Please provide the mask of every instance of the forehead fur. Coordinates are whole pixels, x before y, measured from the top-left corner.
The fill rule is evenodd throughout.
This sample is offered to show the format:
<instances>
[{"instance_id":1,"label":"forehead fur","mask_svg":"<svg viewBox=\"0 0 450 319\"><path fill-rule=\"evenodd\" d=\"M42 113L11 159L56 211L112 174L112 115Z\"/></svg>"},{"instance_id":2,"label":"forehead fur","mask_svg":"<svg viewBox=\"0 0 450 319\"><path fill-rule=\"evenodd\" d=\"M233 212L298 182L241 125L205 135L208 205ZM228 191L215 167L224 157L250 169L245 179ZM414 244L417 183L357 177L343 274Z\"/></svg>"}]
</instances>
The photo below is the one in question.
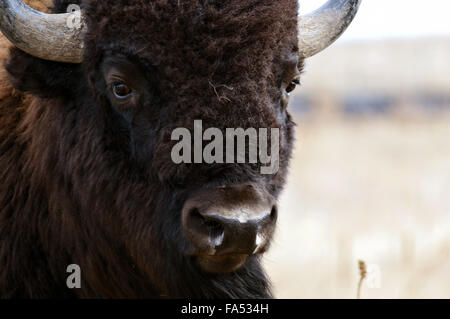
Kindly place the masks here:
<instances>
[{"instance_id":1,"label":"forehead fur","mask_svg":"<svg viewBox=\"0 0 450 319\"><path fill-rule=\"evenodd\" d=\"M93 0L85 2L89 32L86 38L88 52L121 48L150 59L153 65L171 69L183 67L184 72L191 71L203 76L210 72L212 66L216 69L229 64L230 60L237 66L246 64L245 71L250 71L248 59L252 59L251 63L256 68L260 64L267 64L267 59L273 59L275 54L281 54L282 50L292 52L297 50L297 0L228 0L166 0L144 1L114 0L104 1Z\"/></svg>"}]
</instances>

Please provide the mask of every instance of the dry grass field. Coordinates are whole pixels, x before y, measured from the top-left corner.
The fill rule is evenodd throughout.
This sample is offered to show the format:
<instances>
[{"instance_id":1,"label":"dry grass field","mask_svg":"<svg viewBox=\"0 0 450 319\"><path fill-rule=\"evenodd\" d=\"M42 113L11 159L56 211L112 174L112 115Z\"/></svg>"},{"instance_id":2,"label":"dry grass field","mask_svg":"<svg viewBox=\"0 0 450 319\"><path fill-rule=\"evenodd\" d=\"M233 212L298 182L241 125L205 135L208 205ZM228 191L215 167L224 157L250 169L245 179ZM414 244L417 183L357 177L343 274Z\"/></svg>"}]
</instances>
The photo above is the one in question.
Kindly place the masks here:
<instances>
[{"instance_id":1,"label":"dry grass field","mask_svg":"<svg viewBox=\"0 0 450 319\"><path fill-rule=\"evenodd\" d=\"M387 117L361 120L319 119L298 122L296 148L287 187L280 201L280 214L278 231L270 253L265 258L265 264L274 286L277 298L356 298L358 279L358 260L362 258L369 266L369 273L361 292L362 298L450 298L450 115L430 117L418 117L414 119L404 119Z\"/></svg>"}]
</instances>

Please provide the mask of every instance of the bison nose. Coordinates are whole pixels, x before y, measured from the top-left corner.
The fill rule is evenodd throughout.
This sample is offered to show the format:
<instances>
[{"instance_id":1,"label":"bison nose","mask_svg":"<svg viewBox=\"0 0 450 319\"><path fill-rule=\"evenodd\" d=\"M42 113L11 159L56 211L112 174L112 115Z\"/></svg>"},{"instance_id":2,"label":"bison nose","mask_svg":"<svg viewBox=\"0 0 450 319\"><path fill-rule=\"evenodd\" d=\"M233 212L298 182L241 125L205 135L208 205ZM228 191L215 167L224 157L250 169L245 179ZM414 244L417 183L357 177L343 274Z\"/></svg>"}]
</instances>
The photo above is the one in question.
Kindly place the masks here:
<instances>
[{"instance_id":1,"label":"bison nose","mask_svg":"<svg viewBox=\"0 0 450 319\"><path fill-rule=\"evenodd\" d=\"M185 203L182 214L182 223L184 232L193 249L191 255L197 256L202 267L209 272L227 272L235 270L244 263L246 258L250 255L264 252L272 235L275 226L277 215L277 209L273 197L252 185L245 185L203 190L192 197Z\"/></svg>"},{"instance_id":2,"label":"bison nose","mask_svg":"<svg viewBox=\"0 0 450 319\"><path fill-rule=\"evenodd\" d=\"M201 210L194 208L188 211L186 216L184 225L187 234L196 246L209 254L243 254L250 255L257 252L258 248L263 247L271 233L267 231L272 228L275 218L275 208L267 207L267 208L253 211L251 208L247 208L231 210L213 208L205 210ZM248 213L252 215L248 219Z\"/></svg>"}]
</instances>

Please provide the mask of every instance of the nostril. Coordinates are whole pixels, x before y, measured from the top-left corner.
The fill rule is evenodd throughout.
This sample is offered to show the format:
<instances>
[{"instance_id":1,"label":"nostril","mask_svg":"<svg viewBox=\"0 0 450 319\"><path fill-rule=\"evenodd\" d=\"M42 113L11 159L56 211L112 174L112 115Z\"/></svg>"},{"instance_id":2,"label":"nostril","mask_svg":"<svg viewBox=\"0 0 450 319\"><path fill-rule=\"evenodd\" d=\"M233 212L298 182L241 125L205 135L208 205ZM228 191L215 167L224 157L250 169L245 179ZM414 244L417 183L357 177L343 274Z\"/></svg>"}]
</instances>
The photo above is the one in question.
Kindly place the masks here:
<instances>
[{"instance_id":1,"label":"nostril","mask_svg":"<svg viewBox=\"0 0 450 319\"><path fill-rule=\"evenodd\" d=\"M216 246L220 245L222 241L224 234L224 228L222 224L216 220L207 216L202 215L197 208L194 208L189 212L189 216L187 226L194 232L202 237L207 238Z\"/></svg>"},{"instance_id":2,"label":"nostril","mask_svg":"<svg viewBox=\"0 0 450 319\"><path fill-rule=\"evenodd\" d=\"M270 217L271 220L276 220L277 218L278 212L276 204L275 206L274 204L271 210Z\"/></svg>"},{"instance_id":3,"label":"nostril","mask_svg":"<svg viewBox=\"0 0 450 319\"><path fill-rule=\"evenodd\" d=\"M213 220L209 220L205 218L204 223L205 227L208 229L209 233L210 236L216 238L216 237L220 237L223 234L224 230L223 226L219 223L218 222Z\"/></svg>"}]
</instances>

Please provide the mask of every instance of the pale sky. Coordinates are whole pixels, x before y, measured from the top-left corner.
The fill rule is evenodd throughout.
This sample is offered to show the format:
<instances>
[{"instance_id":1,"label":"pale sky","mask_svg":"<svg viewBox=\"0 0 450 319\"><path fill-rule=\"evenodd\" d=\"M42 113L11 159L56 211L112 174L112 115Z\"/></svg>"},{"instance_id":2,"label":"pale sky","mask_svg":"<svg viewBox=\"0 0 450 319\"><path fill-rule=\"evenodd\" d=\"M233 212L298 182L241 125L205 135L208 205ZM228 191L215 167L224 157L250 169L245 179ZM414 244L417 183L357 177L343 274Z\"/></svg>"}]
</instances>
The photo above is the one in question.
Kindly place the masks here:
<instances>
[{"instance_id":1,"label":"pale sky","mask_svg":"<svg viewBox=\"0 0 450 319\"><path fill-rule=\"evenodd\" d=\"M353 23L339 41L343 41L367 39L403 38L408 37L408 38L428 36L450 36L450 0L363 0L360 9ZM300 0L301 9L300 13L306 13L318 7L327 0Z\"/></svg>"}]
</instances>

